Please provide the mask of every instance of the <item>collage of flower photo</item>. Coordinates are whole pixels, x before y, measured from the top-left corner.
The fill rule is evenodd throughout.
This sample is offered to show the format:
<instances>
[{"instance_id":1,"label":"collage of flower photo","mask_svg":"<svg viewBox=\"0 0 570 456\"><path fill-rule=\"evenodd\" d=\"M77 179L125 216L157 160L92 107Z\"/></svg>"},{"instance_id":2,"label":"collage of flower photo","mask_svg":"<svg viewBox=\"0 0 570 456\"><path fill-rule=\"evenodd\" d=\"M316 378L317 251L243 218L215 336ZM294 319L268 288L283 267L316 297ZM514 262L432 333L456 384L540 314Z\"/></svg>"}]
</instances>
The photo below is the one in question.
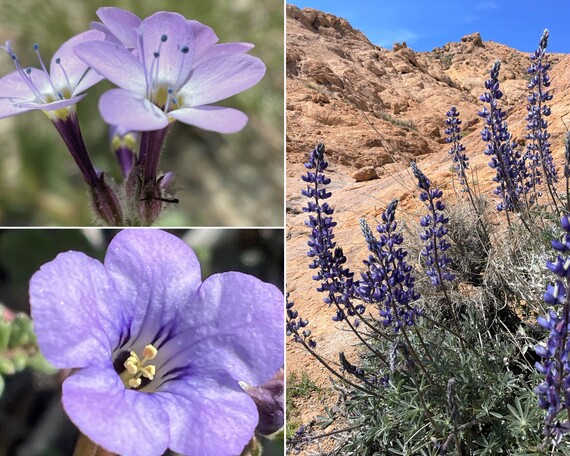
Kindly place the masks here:
<instances>
[{"instance_id":1,"label":"collage of flower photo","mask_svg":"<svg viewBox=\"0 0 570 456\"><path fill-rule=\"evenodd\" d=\"M44 456L279 455L284 453L284 145L284 4L276 0L189 2L162 0L157 2L88 0L84 2L24 0L18 2L0 1L0 359L0 455Z\"/></svg>"}]
</instances>

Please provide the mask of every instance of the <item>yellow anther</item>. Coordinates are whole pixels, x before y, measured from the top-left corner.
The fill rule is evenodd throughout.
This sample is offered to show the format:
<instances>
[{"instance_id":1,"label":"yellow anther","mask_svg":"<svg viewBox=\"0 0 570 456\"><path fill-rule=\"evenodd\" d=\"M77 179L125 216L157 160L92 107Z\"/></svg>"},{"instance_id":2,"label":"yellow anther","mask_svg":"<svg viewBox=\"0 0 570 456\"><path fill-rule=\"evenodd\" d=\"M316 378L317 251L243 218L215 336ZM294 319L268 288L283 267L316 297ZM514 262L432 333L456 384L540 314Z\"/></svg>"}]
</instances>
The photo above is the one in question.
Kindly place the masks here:
<instances>
[{"instance_id":1,"label":"yellow anther","mask_svg":"<svg viewBox=\"0 0 570 456\"><path fill-rule=\"evenodd\" d=\"M153 380L156 373L156 367L153 365L145 365L147 361L154 359L159 351L152 345L150 344L144 347L142 361L134 351L131 351L129 356L123 365L127 371L120 375L125 385L131 388L137 388L141 385L142 381L141 377L147 378L149 380Z\"/></svg>"},{"instance_id":2,"label":"yellow anther","mask_svg":"<svg viewBox=\"0 0 570 456\"><path fill-rule=\"evenodd\" d=\"M129 374L134 375L138 372L138 367L136 363L134 362L129 358L125 363L124 366Z\"/></svg>"},{"instance_id":3,"label":"yellow anther","mask_svg":"<svg viewBox=\"0 0 570 456\"><path fill-rule=\"evenodd\" d=\"M140 378L133 378L128 380L128 383L131 388L136 388L140 386L142 381L141 380Z\"/></svg>"},{"instance_id":4,"label":"yellow anther","mask_svg":"<svg viewBox=\"0 0 570 456\"><path fill-rule=\"evenodd\" d=\"M147 345L146 345L143 351L143 356L145 360L151 360L155 358L158 352L158 350L151 344Z\"/></svg>"},{"instance_id":5,"label":"yellow anther","mask_svg":"<svg viewBox=\"0 0 570 456\"><path fill-rule=\"evenodd\" d=\"M151 380L153 379L156 372L156 369L154 365L149 365L141 368L140 370L143 376Z\"/></svg>"}]
</instances>

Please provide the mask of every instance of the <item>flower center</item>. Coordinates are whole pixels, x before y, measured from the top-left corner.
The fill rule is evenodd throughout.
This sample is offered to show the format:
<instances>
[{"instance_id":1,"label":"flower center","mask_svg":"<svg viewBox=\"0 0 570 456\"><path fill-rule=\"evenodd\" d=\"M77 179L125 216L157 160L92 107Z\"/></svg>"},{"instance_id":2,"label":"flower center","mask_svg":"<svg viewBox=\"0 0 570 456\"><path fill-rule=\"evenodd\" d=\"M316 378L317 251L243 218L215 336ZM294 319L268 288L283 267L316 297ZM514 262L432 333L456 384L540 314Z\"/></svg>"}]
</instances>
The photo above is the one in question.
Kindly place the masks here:
<instances>
[{"instance_id":1,"label":"flower center","mask_svg":"<svg viewBox=\"0 0 570 456\"><path fill-rule=\"evenodd\" d=\"M180 87L185 81L187 74L184 64L186 57L189 52L189 46L178 46L178 51L182 53L177 78L172 86L172 80L164 84L164 75L161 75L160 66L160 62L162 47L168 40L168 36L164 33L160 39L158 49L153 54L152 60L148 69L143 50L142 54L143 66L145 70L145 79L147 88L146 93L147 98L166 113L172 110L177 109L183 104L181 99L176 97L176 93ZM140 48L144 50L143 43L143 36L139 35L140 44Z\"/></svg>"},{"instance_id":2,"label":"flower center","mask_svg":"<svg viewBox=\"0 0 570 456\"><path fill-rule=\"evenodd\" d=\"M134 351L130 351L130 355L123 364L125 371L120 374L121 379L127 388L135 389L141 387L142 379L145 378L151 381L153 380L156 372L156 366L151 364L146 364L147 362L153 360L159 351L151 344L145 346L142 354L143 358L141 359Z\"/></svg>"}]
</instances>

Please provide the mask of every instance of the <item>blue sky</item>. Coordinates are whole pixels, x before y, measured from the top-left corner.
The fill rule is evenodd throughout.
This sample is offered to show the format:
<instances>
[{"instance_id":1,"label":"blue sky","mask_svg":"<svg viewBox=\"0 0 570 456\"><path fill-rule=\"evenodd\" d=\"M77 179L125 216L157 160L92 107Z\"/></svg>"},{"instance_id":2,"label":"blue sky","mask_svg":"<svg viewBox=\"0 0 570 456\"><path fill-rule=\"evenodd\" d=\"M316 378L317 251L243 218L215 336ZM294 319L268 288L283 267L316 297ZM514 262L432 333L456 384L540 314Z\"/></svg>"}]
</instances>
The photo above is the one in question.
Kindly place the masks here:
<instances>
[{"instance_id":1,"label":"blue sky","mask_svg":"<svg viewBox=\"0 0 570 456\"><path fill-rule=\"evenodd\" d=\"M393 0L297 0L292 3L299 7L309 7L328 12L347 19L353 27L359 29L375 44L391 49L393 42L406 41L409 47L417 51L429 51L451 41L459 41L462 36L479 31L484 41L490 40L504 44L524 52L532 52L537 46L542 32L546 27L551 31L547 51L570 53L570 2L566 0L541 0L537 1L519 0Z\"/></svg>"}]
</instances>

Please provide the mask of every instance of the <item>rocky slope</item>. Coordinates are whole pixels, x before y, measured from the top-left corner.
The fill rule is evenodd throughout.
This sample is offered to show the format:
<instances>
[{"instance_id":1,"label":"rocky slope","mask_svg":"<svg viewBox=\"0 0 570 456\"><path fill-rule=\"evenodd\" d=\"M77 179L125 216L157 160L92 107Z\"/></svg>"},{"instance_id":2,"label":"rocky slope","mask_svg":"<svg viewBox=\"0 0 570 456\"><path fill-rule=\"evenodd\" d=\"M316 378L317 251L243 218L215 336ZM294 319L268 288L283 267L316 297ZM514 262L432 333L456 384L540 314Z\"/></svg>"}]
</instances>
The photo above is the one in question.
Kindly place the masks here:
<instances>
[{"instance_id":1,"label":"rocky slope","mask_svg":"<svg viewBox=\"0 0 570 456\"><path fill-rule=\"evenodd\" d=\"M477 174L482 192L491 197L493 171L488 166L480 133L483 121L476 115L482 104L478 98L484 91L484 82L494 61L499 58L502 63L500 80L509 127L515 139L522 142L525 135L526 95L528 55L501 44L483 40L477 32L429 52L415 52L404 43L396 43L391 50L376 46L345 20L313 9L300 9L290 4L287 8L287 248L288 288L299 312L311 322L310 327L318 340L321 353L336 360L339 349L349 350L352 342L344 332L332 331L331 312L325 308L310 276L306 254L307 229L301 209L306 202L299 192L304 186L300 179L308 153L318 141L325 142L328 153L333 196L329 201L335 208L336 240L345 250L352 266L358 269L366 254L358 227L358 219L365 216L372 224L393 196L401 197L401 206L411 217L420 208L408 164L411 159L417 160L421 169L453 199L451 164L443 130L446 111L453 105L458 107L463 121L464 141L472 168ZM570 55L550 55L553 96L549 130L556 163L561 164L563 156L564 118L570 127ZM287 365L292 370L309 367L324 383L327 376L297 346L289 346ZM376 174L380 178L357 182L352 176L358 169L369 174L356 180L366 179ZM496 223L502 223L502 217L494 215Z\"/></svg>"}]
</instances>

